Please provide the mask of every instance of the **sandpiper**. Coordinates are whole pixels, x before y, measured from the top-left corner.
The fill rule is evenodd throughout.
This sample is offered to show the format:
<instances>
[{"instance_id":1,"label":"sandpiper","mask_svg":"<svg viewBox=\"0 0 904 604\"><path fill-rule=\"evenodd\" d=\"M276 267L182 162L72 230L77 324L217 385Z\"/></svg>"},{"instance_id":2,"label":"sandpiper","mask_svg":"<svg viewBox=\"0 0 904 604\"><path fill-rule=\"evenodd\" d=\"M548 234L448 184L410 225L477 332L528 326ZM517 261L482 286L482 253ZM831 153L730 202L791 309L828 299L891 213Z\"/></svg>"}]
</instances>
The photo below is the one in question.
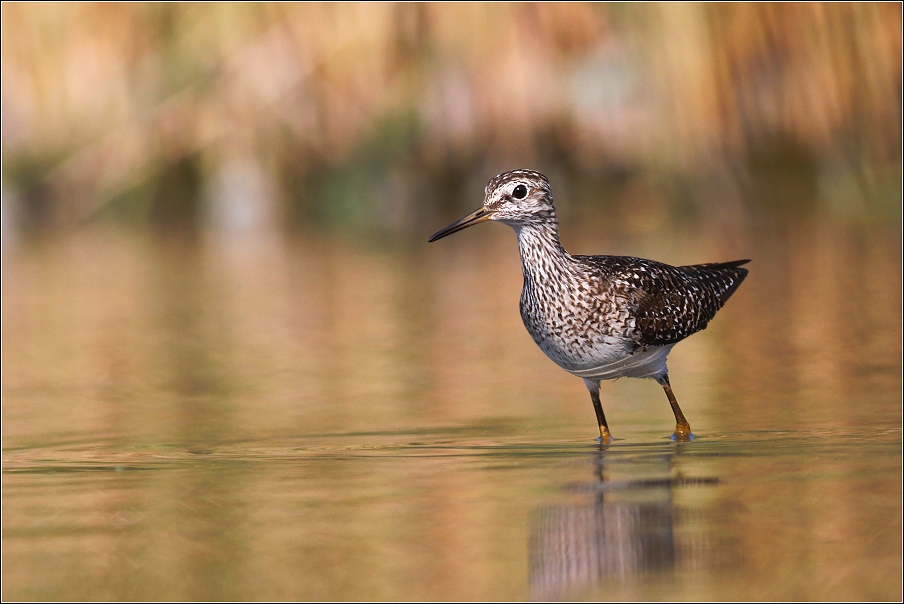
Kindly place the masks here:
<instances>
[{"instance_id":1,"label":"sandpiper","mask_svg":"<svg viewBox=\"0 0 904 604\"><path fill-rule=\"evenodd\" d=\"M543 174L532 170L520 169L499 174L488 182L482 207L430 236L429 243L489 219L510 225L517 233L524 282L520 302L520 311L524 325L541 350L560 367L584 380L596 413L602 443L610 443L612 439L599 397L600 381L622 377L653 378L664 388L676 419L675 441L692 440L691 428L679 406L670 385L665 358L677 342L705 328L746 277L745 260L677 267L636 257L570 255L561 244L549 181Z\"/></svg>"}]
</instances>

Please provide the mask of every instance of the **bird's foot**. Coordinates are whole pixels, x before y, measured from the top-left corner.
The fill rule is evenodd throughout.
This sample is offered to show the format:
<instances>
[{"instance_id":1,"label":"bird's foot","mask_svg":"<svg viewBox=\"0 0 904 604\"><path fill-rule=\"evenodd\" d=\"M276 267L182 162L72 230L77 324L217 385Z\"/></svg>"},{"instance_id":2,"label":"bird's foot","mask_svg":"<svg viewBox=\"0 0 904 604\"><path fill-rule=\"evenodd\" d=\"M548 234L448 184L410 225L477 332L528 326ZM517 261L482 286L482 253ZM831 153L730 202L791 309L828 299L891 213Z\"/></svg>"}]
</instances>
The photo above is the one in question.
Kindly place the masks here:
<instances>
[{"instance_id":1,"label":"bird's foot","mask_svg":"<svg viewBox=\"0 0 904 604\"><path fill-rule=\"evenodd\" d=\"M600 436L596 439L599 444L611 444L613 439L607 428L600 426Z\"/></svg>"},{"instance_id":2,"label":"bird's foot","mask_svg":"<svg viewBox=\"0 0 904 604\"><path fill-rule=\"evenodd\" d=\"M695 439L695 435L691 431L690 426L686 424L682 425L676 425L675 433L670 436L671 440L679 442L689 442Z\"/></svg>"}]
</instances>

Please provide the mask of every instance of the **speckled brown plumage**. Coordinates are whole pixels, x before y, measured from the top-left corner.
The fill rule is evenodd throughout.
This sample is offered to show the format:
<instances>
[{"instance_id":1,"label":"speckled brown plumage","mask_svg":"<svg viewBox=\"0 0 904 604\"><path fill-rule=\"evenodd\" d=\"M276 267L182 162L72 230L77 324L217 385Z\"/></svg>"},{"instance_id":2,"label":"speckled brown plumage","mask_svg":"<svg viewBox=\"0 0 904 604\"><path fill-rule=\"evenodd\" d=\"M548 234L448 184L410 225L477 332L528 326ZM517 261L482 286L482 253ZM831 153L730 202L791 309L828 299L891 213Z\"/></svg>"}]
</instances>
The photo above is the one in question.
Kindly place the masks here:
<instances>
[{"instance_id":1,"label":"speckled brown plumage","mask_svg":"<svg viewBox=\"0 0 904 604\"><path fill-rule=\"evenodd\" d=\"M608 442L610 438L598 394L600 380L628 377L653 377L663 386L677 419L676 435L681 441L693 437L669 385L666 357L674 344L704 328L746 277L745 260L677 267L641 258L613 256L571 256L560 243L549 181L542 174L529 170L515 170L495 176L487 185L483 207L432 236L431 242L484 220L495 220L509 225L517 232L524 282L520 304L523 323L542 351L564 369L585 380L596 410L602 440Z\"/></svg>"},{"instance_id":2,"label":"speckled brown plumage","mask_svg":"<svg viewBox=\"0 0 904 604\"><path fill-rule=\"evenodd\" d=\"M619 291L629 313L636 318L636 326L631 335L638 344L646 346L661 346L675 343L705 328L747 275L748 270L740 267L750 260L674 267L658 262L631 257L603 256L575 256L576 260L594 267L613 290Z\"/></svg>"}]
</instances>

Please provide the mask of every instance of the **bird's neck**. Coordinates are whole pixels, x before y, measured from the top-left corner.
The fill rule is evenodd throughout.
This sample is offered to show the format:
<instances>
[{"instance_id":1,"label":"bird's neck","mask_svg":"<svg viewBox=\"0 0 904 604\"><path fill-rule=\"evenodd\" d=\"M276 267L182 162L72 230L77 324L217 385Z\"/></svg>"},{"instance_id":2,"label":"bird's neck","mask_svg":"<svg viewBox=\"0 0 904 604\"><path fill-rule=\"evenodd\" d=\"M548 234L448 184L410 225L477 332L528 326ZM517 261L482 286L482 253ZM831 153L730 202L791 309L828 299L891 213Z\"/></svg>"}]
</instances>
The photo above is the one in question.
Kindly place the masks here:
<instances>
[{"instance_id":1,"label":"bird's neck","mask_svg":"<svg viewBox=\"0 0 904 604\"><path fill-rule=\"evenodd\" d=\"M559 239L557 220L553 217L548 220L516 227L523 273L526 282L538 283L567 270L571 263L572 257L566 252Z\"/></svg>"}]
</instances>

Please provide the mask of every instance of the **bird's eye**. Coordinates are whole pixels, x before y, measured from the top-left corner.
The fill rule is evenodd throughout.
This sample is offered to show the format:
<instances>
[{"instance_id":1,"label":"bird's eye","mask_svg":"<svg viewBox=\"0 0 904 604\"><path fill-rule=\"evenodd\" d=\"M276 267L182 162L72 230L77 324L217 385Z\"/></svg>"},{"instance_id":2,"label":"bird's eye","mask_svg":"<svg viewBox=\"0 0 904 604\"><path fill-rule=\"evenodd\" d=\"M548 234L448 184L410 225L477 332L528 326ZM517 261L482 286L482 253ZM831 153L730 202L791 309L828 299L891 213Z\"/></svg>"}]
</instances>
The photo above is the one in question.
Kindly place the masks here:
<instances>
[{"instance_id":1,"label":"bird's eye","mask_svg":"<svg viewBox=\"0 0 904 604\"><path fill-rule=\"evenodd\" d=\"M514 189L512 194L515 199L524 199L527 194L527 189L525 185L519 183Z\"/></svg>"}]
</instances>

